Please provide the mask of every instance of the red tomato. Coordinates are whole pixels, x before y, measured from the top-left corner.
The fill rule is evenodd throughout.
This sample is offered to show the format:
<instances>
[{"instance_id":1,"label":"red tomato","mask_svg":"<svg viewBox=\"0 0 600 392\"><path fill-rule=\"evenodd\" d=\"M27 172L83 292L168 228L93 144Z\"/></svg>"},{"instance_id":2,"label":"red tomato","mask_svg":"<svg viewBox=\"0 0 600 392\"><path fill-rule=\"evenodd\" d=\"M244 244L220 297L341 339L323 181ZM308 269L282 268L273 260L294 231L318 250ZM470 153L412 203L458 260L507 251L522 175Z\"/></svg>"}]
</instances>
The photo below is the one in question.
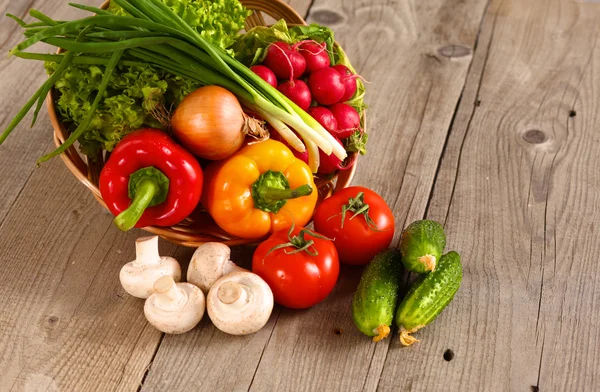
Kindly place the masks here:
<instances>
[{"instance_id":1,"label":"red tomato","mask_svg":"<svg viewBox=\"0 0 600 392\"><path fill-rule=\"evenodd\" d=\"M317 208L314 215L314 226L316 231L328 237L333 239L339 255L340 262L355 265L361 265L369 263L377 253L388 248L393 238L395 226L393 213L381 196L369 189L362 187L355 186L343 189L321 203ZM345 214L342 224L342 219L344 210Z\"/></svg>"},{"instance_id":2,"label":"red tomato","mask_svg":"<svg viewBox=\"0 0 600 392\"><path fill-rule=\"evenodd\" d=\"M259 245L253 256L252 271L265 280L272 290L276 302L284 307L299 309L309 308L324 300L331 292L336 284L339 273L339 263L336 248L331 240L316 237L312 232L298 226L291 231L284 230L273 233L270 237ZM309 241L315 242L305 250L297 251ZM276 247L284 244L290 245L273 250Z\"/></svg>"}]
</instances>

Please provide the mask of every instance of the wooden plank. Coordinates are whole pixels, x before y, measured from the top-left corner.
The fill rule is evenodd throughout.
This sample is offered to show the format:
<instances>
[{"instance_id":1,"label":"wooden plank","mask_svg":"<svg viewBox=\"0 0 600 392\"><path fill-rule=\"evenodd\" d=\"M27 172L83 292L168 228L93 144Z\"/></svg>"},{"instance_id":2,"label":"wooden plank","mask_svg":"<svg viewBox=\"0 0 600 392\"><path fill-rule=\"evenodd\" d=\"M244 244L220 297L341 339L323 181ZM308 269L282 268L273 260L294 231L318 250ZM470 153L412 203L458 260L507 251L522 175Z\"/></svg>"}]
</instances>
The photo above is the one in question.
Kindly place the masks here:
<instances>
[{"instance_id":1,"label":"wooden plank","mask_svg":"<svg viewBox=\"0 0 600 392\"><path fill-rule=\"evenodd\" d=\"M448 129L465 81L473 47L486 2L431 1L424 5L420 2L345 2L316 0L311 9L311 20L331 26L360 73L371 82L369 96L370 154L359 160L359 169L354 183L369 186L378 192L392 205L398 226L423 216ZM251 390L342 390L346 391L375 390L384 364L389 342L374 344L356 330L350 315L351 301L360 273L358 269L344 268L335 292L326 302L305 312L282 311L253 382Z\"/></svg>"},{"instance_id":2,"label":"wooden plank","mask_svg":"<svg viewBox=\"0 0 600 392\"><path fill-rule=\"evenodd\" d=\"M137 229L125 235L112 227L110 214L101 208L88 190L76 180L57 158L35 170L35 160L51 148L52 129L43 108L36 127L29 129L27 117L0 148L0 166L3 180L0 184L0 251L3 267L0 276L3 282L0 294L0 366L3 370L0 379L0 390L86 390L134 390L138 388L162 335L148 325L142 313L143 302L128 296L119 285L118 272L122 264L134 258L133 239L142 234ZM5 109L0 116L2 130L25 101L41 84L45 77L41 63L2 56L0 60L0 88L7 93L0 96L0 103ZM32 6L57 19L67 19L85 14L57 1L36 1L29 2L1 2L0 9L22 17ZM0 26L1 37L6 37L1 48L6 51L20 40L19 31L11 21L5 20ZM169 244L160 244L164 254L172 254L177 247ZM98 1L85 0L88 5Z\"/></svg>"},{"instance_id":3,"label":"wooden plank","mask_svg":"<svg viewBox=\"0 0 600 392\"><path fill-rule=\"evenodd\" d=\"M598 352L599 304L597 300L600 272L593 255L600 245L594 231L598 216L598 191L600 184L595 172L600 154L597 133L600 120L597 113L598 59L600 5L556 0L494 0L488 11L473 64L437 179L428 217L446 222L449 249L457 249L463 256L464 282L454 301L435 322L416 335L423 341L410 348L400 349L397 339L391 344L378 389L382 391L411 390L598 390L600 383L596 369L600 367L600 356ZM450 362L443 358L449 348L455 353Z\"/></svg>"},{"instance_id":4,"label":"wooden plank","mask_svg":"<svg viewBox=\"0 0 600 392\"><path fill-rule=\"evenodd\" d=\"M223 333L214 327L206 316L197 328L185 334L179 335L166 335L150 365L148 373L143 383L142 391L161 391L166 389L170 391L187 390L191 387L203 391L247 391L251 384L263 352L279 316L280 308L276 307L267 325L257 333L249 336L233 337ZM232 250L232 259L238 264L249 269L254 248L250 247L237 247ZM311 2L306 0L288 0L284 2L289 4L301 15L306 15ZM192 250L184 250L185 257L181 260L190 260Z\"/></svg>"},{"instance_id":5,"label":"wooden plank","mask_svg":"<svg viewBox=\"0 0 600 392\"><path fill-rule=\"evenodd\" d=\"M111 223L112 217L99 206L89 191L66 170L60 160L53 160L35 172L10 211L0 231L0 253L3 261L2 278L3 282L0 294L0 365L3 371L0 381L0 390L36 390L48 388L52 390L95 390L134 389L139 383L159 341L161 335L148 325L142 313L143 302L127 295L119 285L118 272L124 263L134 258L133 240L140 232L120 233ZM174 250L174 245L165 245L165 254Z\"/></svg>"},{"instance_id":6,"label":"wooden plank","mask_svg":"<svg viewBox=\"0 0 600 392\"><path fill-rule=\"evenodd\" d=\"M0 215L0 225L34 170L36 159L41 156L52 142L52 127L46 113L45 104L35 126L30 129L31 115L27 116L19 126L0 147L0 170L3 180L0 184ZM0 115L0 132L4 129L25 103L41 85L47 77L40 62L28 61L13 57L2 55L0 59L0 88L3 93L0 96L0 106L4 109ZM24 38L17 23L4 16L7 12L28 20L33 19L27 16L29 9L35 8L59 20L70 18L86 13L68 6L56 0L52 1L33 0L16 2L7 0L0 0L1 19L0 28L0 52L6 53ZM36 49L50 51L50 46L41 45ZM85 4L94 4L98 1L87 0L79 2ZM60 3L61 7L55 7Z\"/></svg>"}]
</instances>

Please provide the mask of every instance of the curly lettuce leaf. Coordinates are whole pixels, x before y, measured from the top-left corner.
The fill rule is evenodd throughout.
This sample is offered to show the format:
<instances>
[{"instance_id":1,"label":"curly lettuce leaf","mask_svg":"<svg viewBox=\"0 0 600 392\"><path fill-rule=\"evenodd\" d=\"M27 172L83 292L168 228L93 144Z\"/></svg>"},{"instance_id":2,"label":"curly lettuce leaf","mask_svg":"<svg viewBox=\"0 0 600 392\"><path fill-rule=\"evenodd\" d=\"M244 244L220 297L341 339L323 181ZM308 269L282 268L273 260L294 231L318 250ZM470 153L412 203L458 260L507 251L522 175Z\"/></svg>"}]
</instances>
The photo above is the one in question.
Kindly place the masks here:
<instances>
[{"instance_id":1,"label":"curly lettuce leaf","mask_svg":"<svg viewBox=\"0 0 600 392\"><path fill-rule=\"evenodd\" d=\"M238 0L161 0L168 6L188 24L196 30L206 40L226 50L235 42L235 39L244 26L245 19L253 12L244 7ZM119 5L111 3L108 10L118 15L128 15Z\"/></svg>"},{"instance_id":2,"label":"curly lettuce leaf","mask_svg":"<svg viewBox=\"0 0 600 392\"><path fill-rule=\"evenodd\" d=\"M105 97L96 111L88 129L79 140L81 152L92 157L102 149L111 151L126 134L145 125L161 128L161 124L155 119L155 110L163 106L168 108L179 103L184 96L200 86L181 78L159 71L149 66L119 66L111 77ZM105 67L93 65L70 65L56 83L55 88L58 92L55 106L63 122L70 129L74 129L86 116L96 95ZM47 72L51 73L57 68L57 63L46 63Z\"/></svg>"}]
</instances>

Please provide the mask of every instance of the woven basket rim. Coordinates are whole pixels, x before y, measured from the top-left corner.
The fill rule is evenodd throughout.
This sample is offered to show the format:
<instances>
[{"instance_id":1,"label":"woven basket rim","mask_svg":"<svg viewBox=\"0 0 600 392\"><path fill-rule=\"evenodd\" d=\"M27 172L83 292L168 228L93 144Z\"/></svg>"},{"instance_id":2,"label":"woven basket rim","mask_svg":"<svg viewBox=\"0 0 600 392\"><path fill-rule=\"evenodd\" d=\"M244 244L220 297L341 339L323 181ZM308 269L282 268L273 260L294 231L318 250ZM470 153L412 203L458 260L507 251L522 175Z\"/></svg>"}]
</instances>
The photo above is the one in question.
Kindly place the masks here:
<instances>
[{"instance_id":1,"label":"woven basket rim","mask_svg":"<svg viewBox=\"0 0 600 392\"><path fill-rule=\"evenodd\" d=\"M159 236L168 241L182 246L197 247L207 242L221 242L229 246L258 244L262 239L243 239L232 236L219 229L209 234L201 234L186 230L184 226L176 225L169 227L148 226L141 229ZM93 179L93 171L79 153L73 144L60 156L63 162L76 178L90 190L95 198L104 209L109 210L102 197L98 186ZM279 12L288 17L285 18L289 25L306 25L305 21L292 7L280 0L241 0L242 4L253 11L268 12ZM319 202L347 186L348 187L356 171L358 158L349 169L337 172L332 178L316 185L319 189ZM58 147L65 141L68 133L59 119L54 102L54 88L47 94L46 103L49 117L54 130L53 135L54 144ZM110 0L105 0L100 8L104 10L108 7ZM264 23L264 19L260 16L253 21ZM366 126L366 115L363 110L362 116ZM253 13L250 18L259 14ZM301 23L293 23L293 19ZM58 49L57 53L61 53L62 49ZM336 181L335 187L332 181Z\"/></svg>"}]
</instances>

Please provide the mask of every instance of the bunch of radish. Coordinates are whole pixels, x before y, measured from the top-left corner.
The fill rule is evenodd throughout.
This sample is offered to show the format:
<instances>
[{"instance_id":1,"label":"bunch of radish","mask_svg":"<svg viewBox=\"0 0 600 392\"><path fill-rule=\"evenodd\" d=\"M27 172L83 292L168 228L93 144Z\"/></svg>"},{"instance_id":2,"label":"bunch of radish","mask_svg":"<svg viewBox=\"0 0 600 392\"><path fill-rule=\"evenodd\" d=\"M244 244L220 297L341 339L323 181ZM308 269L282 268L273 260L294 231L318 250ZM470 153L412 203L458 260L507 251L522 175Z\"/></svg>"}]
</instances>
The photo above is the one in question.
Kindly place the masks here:
<instances>
[{"instance_id":1,"label":"bunch of radish","mask_svg":"<svg viewBox=\"0 0 600 392\"><path fill-rule=\"evenodd\" d=\"M351 106L345 103L353 97L357 89L356 79L360 77L352 73L350 69L340 64L331 66L325 43L320 44L315 41L302 41L292 45L281 41L273 43L269 47L265 58L262 64L251 67L252 71L278 90L314 118L343 145L342 141L360 129L360 117L358 112ZM319 173L328 174L338 170L343 170L351 166L351 162L344 163L332 154L328 156L320 150L320 160ZM296 156L308 162L308 154L295 152ZM272 128L271 138L285 142Z\"/></svg>"}]
</instances>

